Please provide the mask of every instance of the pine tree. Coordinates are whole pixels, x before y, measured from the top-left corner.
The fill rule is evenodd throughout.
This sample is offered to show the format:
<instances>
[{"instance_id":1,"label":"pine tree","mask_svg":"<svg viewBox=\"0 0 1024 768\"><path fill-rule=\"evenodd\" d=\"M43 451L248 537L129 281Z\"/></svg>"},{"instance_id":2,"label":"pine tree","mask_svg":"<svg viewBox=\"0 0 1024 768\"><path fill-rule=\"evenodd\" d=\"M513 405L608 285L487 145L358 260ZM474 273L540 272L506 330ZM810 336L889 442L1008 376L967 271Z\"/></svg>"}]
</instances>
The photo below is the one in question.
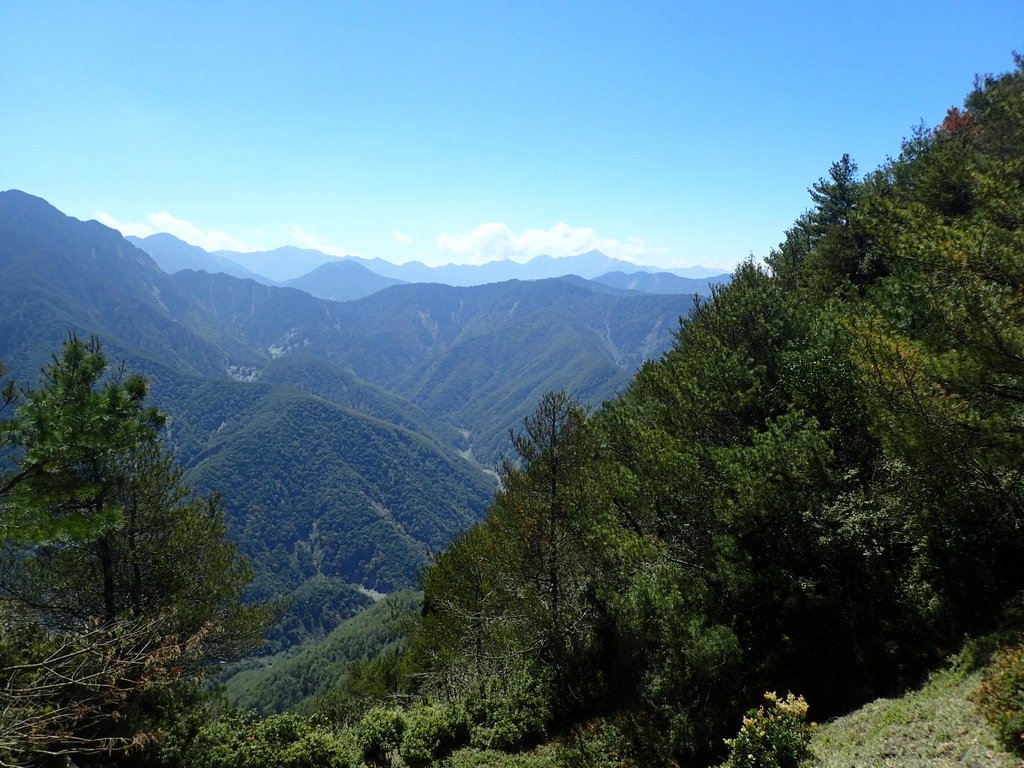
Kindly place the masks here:
<instances>
[{"instance_id":1,"label":"pine tree","mask_svg":"<svg viewBox=\"0 0 1024 768\"><path fill-rule=\"evenodd\" d=\"M206 663L250 645L262 627L259 609L241 608L238 597L251 574L227 541L218 500L197 498L182 484L181 473L158 443L163 416L145 404L147 381L120 368L111 373L98 340L82 341L72 336L44 372L44 386L23 392L23 402L6 424L12 465L0 484L3 537L0 564L0 602L3 696L0 720L0 749L10 755L83 753L116 750L140 743L155 728L145 702L185 681L198 680Z\"/></svg>"}]
</instances>

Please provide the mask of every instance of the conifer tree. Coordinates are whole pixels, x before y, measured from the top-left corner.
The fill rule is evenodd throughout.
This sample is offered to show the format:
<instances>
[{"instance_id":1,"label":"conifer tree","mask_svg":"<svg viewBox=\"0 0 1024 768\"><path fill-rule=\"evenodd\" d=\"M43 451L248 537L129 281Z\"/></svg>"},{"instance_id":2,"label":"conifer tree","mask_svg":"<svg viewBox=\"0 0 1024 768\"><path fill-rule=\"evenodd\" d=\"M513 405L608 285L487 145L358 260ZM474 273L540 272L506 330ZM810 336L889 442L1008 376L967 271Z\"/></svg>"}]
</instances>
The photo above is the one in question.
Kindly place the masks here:
<instances>
[{"instance_id":1,"label":"conifer tree","mask_svg":"<svg viewBox=\"0 0 1024 768\"><path fill-rule=\"evenodd\" d=\"M116 751L142 742L160 727L153 719L151 703L181 684L200 678L204 664L249 646L263 626L258 609L242 609L238 600L250 572L227 541L218 500L196 498L181 482L181 472L158 444L163 415L145 405L147 381L120 368L111 373L99 342L71 337L46 369L42 388L24 391L23 402L5 426L11 445L8 470L0 483L3 536L0 554L0 689L0 750L6 763L35 754L81 754Z\"/></svg>"}]
</instances>

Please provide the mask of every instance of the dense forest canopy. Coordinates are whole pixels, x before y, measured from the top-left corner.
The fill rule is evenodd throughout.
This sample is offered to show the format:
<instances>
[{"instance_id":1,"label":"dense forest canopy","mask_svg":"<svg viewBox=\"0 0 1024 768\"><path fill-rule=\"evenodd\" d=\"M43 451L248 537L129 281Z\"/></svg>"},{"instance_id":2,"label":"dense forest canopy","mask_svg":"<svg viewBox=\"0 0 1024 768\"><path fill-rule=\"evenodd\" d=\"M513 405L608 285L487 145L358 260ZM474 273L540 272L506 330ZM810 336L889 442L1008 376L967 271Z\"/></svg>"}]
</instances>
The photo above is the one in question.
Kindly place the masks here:
<instances>
[{"instance_id":1,"label":"dense forest canopy","mask_svg":"<svg viewBox=\"0 0 1024 768\"><path fill-rule=\"evenodd\" d=\"M721 758L742 713L767 690L800 692L821 719L918 681L968 636L1007 623L1024 586L1024 59L1012 72L980 79L964 103L935 128L918 128L897 157L865 175L844 155L810 189L812 205L763 263L747 261L681 324L671 351L641 368L624 394L591 413L565 391L546 394L514 435L516 453L500 465L501 487L484 520L461 535L425 572L420 614L402 613L408 640L354 669L320 697L320 719L228 717L210 723L195 714L168 716L164 746L129 758L161 765L427 765L458 747L518 751L555 736L564 740L566 762L588 765L708 764ZM3 513L20 527L15 543L42 536L37 509L49 509L53 488L24 485L16 467L4 482ZM101 556L111 534L132 530L108 521L94 506L70 519ZM95 587L93 615L110 621L120 604ZM53 642L54 624L37 615L39 642ZM6 622L4 653L25 653ZM131 388L122 393L133 419L142 418ZM259 745L263 762L245 762L246 745Z\"/></svg>"}]
</instances>

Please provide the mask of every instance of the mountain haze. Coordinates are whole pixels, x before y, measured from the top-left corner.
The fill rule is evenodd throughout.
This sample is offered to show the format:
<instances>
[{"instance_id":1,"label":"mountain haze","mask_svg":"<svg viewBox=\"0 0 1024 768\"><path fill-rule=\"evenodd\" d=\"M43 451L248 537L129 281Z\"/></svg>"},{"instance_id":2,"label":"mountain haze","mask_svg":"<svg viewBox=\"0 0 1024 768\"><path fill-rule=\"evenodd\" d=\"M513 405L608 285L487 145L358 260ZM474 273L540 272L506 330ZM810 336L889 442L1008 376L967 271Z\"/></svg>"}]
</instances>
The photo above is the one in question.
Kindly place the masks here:
<instances>
[{"instance_id":1,"label":"mountain haze","mask_svg":"<svg viewBox=\"0 0 1024 768\"><path fill-rule=\"evenodd\" d=\"M0 320L0 355L19 381L34 384L38 369L71 333L101 336L110 357L151 378L153 402L171 416L165 438L198 490L223 489L230 531L257 566L257 591L282 595L324 569L354 582L386 589L412 583L429 550L438 547L482 512L494 487L484 473L428 433L433 421L399 398L381 392L351 375L342 378L348 404L367 403L370 414L296 386L267 349L252 345L241 324L228 322L210 300L213 286L225 284L251 298L261 292L277 300L286 315L289 299L317 306L320 302L297 290L270 288L250 280L190 271L166 276L149 257L106 226L68 218L41 199L13 191L0 194L0 298L7 310ZM265 384L255 381L265 365L274 369ZM437 429L447 441L459 433ZM343 436L353 438L344 444L331 443Z\"/></svg>"},{"instance_id":2,"label":"mountain haze","mask_svg":"<svg viewBox=\"0 0 1024 768\"><path fill-rule=\"evenodd\" d=\"M594 281L607 286L633 291L660 294L696 294L710 296L713 286L727 283L730 276L721 274L702 278L684 277L667 272L650 272L636 271L632 272L612 271L593 278Z\"/></svg>"},{"instance_id":3,"label":"mountain haze","mask_svg":"<svg viewBox=\"0 0 1024 768\"><path fill-rule=\"evenodd\" d=\"M238 263L246 269L261 275L276 283L282 283L309 273L323 264L333 261L337 258L316 250L285 246L273 250L249 252L223 251L213 252L211 255Z\"/></svg>"},{"instance_id":4,"label":"mountain haze","mask_svg":"<svg viewBox=\"0 0 1024 768\"><path fill-rule=\"evenodd\" d=\"M208 252L198 246L194 246L172 235L165 233L157 233L144 238L129 236L125 239L150 255L162 270L170 274L187 269L203 271L214 273L221 272L235 277L253 279L270 285L273 281L244 267L237 262L219 255Z\"/></svg>"},{"instance_id":5,"label":"mountain haze","mask_svg":"<svg viewBox=\"0 0 1024 768\"><path fill-rule=\"evenodd\" d=\"M481 515L494 490L488 473L507 446L507 429L517 426L545 390L566 388L593 405L615 395L644 361L668 348L679 321L692 308L692 296L626 294L603 287L560 280L512 281L472 287L425 284L394 285L357 300L338 302L315 298L304 291L189 267L168 276L149 255L104 225L68 218L40 198L13 191L0 193L0 295L6 310L0 318L0 357L20 381L34 383L39 368L70 333L100 336L110 356L151 378L153 402L171 416L165 438L198 490L223 490L231 533L257 565L257 594L288 593L312 577L336 577L384 590L411 584L427 556ZM178 247L171 239L155 238L141 244ZM202 249L178 251L202 260Z\"/></svg>"},{"instance_id":6,"label":"mountain haze","mask_svg":"<svg viewBox=\"0 0 1024 768\"><path fill-rule=\"evenodd\" d=\"M350 256L345 258L357 260L379 274L410 282L436 282L456 286L466 286L517 279L530 280L560 277L567 274L573 274L589 279L614 271L643 272L667 271L656 267L642 266L609 257L599 251L594 250L579 255L567 257L537 256L522 264L508 259L493 261L480 265L449 264L436 267L430 267L419 262L408 262L398 266L379 259L368 260ZM710 270L700 267L694 267L668 271L682 277L703 278L722 275L716 270Z\"/></svg>"},{"instance_id":7,"label":"mountain haze","mask_svg":"<svg viewBox=\"0 0 1024 768\"><path fill-rule=\"evenodd\" d=\"M303 289L318 297L339 300L356 298L391 284L406 283L440 283L452 286L472 286L511 280L534 280L576 275L586 279L596 279L613 272L634 277L631 290L659 293L707 293L709 283L728 283L729 276L716 270L697 267L668 270L658 267L639 265L609 257L597 250L569 257L538 256L524 263L503 259L479 265L450 264L433 267L414 261L396 264L381 259L352 256L336 257L315 250L287 247L261 252L221 251L210 253L165 234L131 240L144 249L153 249L151 254L166 271L175 272L186 268L255 278L268 284L283 284ZM348 265L358 265L379 279L377 283L362 271ZM608 285L622 287L623 278L614 278Z\"/></svg>"}]
</instances>

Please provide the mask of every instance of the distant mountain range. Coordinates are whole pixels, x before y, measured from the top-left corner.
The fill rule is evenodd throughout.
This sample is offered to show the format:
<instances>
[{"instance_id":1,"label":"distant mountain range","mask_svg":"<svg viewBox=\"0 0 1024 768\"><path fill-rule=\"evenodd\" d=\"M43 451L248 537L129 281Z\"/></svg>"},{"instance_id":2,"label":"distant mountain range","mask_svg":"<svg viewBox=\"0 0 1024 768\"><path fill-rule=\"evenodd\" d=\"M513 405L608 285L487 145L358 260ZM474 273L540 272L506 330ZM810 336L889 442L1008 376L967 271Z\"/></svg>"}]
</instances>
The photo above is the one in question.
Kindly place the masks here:
<instances>
[{"instance_id":1,"label":"distant mountain range","mask_svg":"<svg viewBox=\"0 0 1024 768\"><path fill-rule=\"evenodd\" d=\"M538 256L522 264L509 260L494 261L481 265L449 265L430 267L418 262L395 265L379 259L358 259L351 257L378 274L409 282L434 282L457 286L470 286L516 279L533 280L575 275L589 280L611 272L663 272L689 278L717 278L719 282L727 282L729 275L699 267L680 270L666 270L656 267L641 266L609 257L597 250L575 256L565 257Z\"/></svg>"},{"instance_id":2,"label":"distant mountain range","mask_svg":"<svg viewBox=\"0 0 1024 768\"><path fill-rule=\"evenodd\" d=\"M250 278L267 284L297 287L317 297L340 301L353 300L398 283L438 283L453 286L473 286L512 280L534 280L570 276L599 281L608 286L648 293L696 293L708 295L712 285L728 282L730 275L699 267L671 270L637 265L609 257L598 251L562 258L539 256L525 263L503 260L480 265L449 265L430 267L416 261L398 265L382 260L350 256L338 258L313 250L288 247L262 252L241 252L221 251L210 253L164 233L144 238L129 237L128 240L150 254L162 269L169 273L190 269Z\"/></svg>"},{"instance_id":3,"label":"distant mountain range","mask_svg":"<svg viewBox=\"0 0 1024 768\"><path fill-rule=\"evenodd\" d=\"M235 277L252 279L272 285L274 281L244 267L238 262L220 255L208 252L167 233L158 233L143 239L131 235L125 239L136 245L149 254L163 271L171 274L187 269L217 273L224 273Z\"/></svg>"},{"instance_id":4,"label":"distant mountain range","mask_svg":"<svg viewBox=\"0 0 1024 768\"><path fill-rule=\"evenodd\" d=\"M681 278L673 275L515 280L472 286L396 282L401 278L372 272L365 261L330 259L291 283L299 287L308 282L346 302L326 300L294 287L270 285L271 279L233 261L159 234L141 241L152 256L104 225L69 218L40 198L10 190L0 195L0 358L19 380L34 385L40 370L71 332L101 337L110 357L151 378L153 402L171 416L165 439L198 491L222 491L231 532L257 569L253 595L284 595L324 577L385 591L413 584L426 559L482 515L494 492L493 465L508 448L508 430L517 426L544 392L564 388L587 403L598 404L624 388L639 365L668 349L679 321L693 308L693 294L641 293ZM538 264L606 265L610 260L594 252L571 260L534 260ZM310 262L324 255L295 250Z\"/></svg>"}]
</instances>

